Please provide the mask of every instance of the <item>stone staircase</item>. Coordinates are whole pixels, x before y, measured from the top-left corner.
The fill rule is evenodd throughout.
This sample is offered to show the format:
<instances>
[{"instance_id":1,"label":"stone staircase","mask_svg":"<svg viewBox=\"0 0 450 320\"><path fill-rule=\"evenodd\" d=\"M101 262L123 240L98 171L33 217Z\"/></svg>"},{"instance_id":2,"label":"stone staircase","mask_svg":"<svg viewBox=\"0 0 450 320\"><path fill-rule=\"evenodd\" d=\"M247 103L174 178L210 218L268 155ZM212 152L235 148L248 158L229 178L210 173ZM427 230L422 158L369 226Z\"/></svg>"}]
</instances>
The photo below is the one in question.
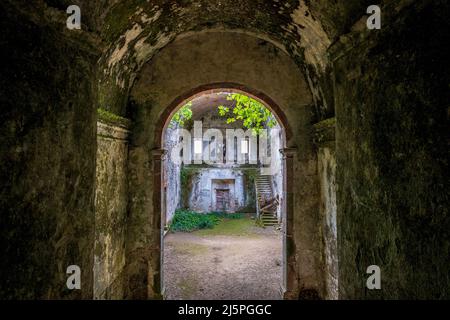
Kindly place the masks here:
<instances>
[{"instance_id":1,"label":"stone staircase","mask_svg":"<svg viewBox=\"0 0 450 320\"><path fill-rule=\"evenodd\" d=\"M255 184L257 203L258 218L259 218L264 226L271 226L278 225L277 210L279 202L277 198L274 196L272 188L272 175L258 175L255 179Z\"/></svg>"}]
</instances>

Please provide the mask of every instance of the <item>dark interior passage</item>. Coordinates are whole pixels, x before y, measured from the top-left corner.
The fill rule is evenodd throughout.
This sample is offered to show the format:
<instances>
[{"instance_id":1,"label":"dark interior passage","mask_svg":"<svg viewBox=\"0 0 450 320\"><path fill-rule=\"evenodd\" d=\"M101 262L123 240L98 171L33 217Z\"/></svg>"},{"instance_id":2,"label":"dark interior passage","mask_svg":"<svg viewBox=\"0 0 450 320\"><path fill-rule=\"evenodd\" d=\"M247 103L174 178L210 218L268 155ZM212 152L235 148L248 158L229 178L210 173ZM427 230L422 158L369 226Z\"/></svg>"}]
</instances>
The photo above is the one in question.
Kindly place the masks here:
<instances>
[{"instance_id":1,"label":"dark interior passage","mask_svg":"<svg viewBox=\"0 0 450 320\"><path fill-rule=\"evenodd\" d=\"M1 112L0 147L0 299L161 299L163 290L161 262L165 251L161 236L172 213L170 183L163 179L166 153L163 143L166 122L184 102L225 89L243 92L268 104L285 131L280 156L285 178L280 181L283 191L278 205L270 196L264 207L269 210L274 206L286 214L282 240L282 298L287 299L445 299L450 297L449 257L448 171L449 66L448 51L450 4L445 0L385 0L377 2L381 15L381 29L367 28L369 2L364 0L271 1L225 0L198 1L72 0L81 12L80 30L67 28L67 0L1 0L0 5L1 50L0 97ZM210 203L187 198L200 209L205 205L231 211L244 208L249 196L235 191L247 179L229 174L209 192ZM75 265L81 270L81 289L67 288L68 268ZM367 288L368 268L376 265L381 271L381 289ZM264 177L256 184L264 189Z\"/></svg>"}]
</instances>

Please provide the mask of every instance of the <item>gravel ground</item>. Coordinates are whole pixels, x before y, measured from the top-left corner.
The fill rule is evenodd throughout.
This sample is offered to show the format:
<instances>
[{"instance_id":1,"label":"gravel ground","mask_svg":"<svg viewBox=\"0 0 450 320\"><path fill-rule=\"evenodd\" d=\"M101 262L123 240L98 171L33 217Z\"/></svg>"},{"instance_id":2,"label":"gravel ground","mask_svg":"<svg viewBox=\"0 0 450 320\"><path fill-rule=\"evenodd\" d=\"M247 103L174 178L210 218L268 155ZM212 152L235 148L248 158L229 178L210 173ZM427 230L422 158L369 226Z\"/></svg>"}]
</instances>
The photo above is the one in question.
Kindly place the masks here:
<instances>
[{"instance_id":1,"label":"gravel ground","mask_svg":"<svg viewBox=\"0 0 450 320\"><path fill-rule=\"evenodd\" d=\"M165 237L164 246L164 279L166 299L176 300L183 299L231 299L236 300L259 299L280 299L280 288L282 273L282 238L280 233L272 228L264 228L252 227L243 235L201 235L201 233L170 233Z\"/></svg>"}]
</instances>

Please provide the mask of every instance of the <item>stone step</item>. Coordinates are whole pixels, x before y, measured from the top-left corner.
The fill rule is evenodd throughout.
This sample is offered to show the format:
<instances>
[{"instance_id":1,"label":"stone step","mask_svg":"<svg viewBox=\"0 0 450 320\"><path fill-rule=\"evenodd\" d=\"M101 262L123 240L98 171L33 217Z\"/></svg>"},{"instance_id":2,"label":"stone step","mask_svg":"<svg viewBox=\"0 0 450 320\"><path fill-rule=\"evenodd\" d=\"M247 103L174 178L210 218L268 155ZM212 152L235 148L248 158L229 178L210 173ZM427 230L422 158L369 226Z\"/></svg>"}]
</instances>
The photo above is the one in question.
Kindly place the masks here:
<instances>
[{"instance_id":1,"label":"stone step","mask_svg":"<svg viewBox=\"0 0 450 320\"><path fill-rule=\"evenodd\" d=\"M263 221L263 225L266 227L267 226L275 226L279 224L274 222L272 223L264 223Z\"/></svg>"},{"instance_id":2,"label":"stone step","mask_svg":"<svg viewBox=\"0 0 450 320\"><path fill-rule=\"evenodd\" d=\"M258 201L269 198L273 198L272 183L272 176L258 176L255 178L256 196ZM279 224L278 219L276 214L277 210L277 205L275 204L267 208L261 213L259 218L263 226L274 226Z\"/></svg>"}]
</instances>

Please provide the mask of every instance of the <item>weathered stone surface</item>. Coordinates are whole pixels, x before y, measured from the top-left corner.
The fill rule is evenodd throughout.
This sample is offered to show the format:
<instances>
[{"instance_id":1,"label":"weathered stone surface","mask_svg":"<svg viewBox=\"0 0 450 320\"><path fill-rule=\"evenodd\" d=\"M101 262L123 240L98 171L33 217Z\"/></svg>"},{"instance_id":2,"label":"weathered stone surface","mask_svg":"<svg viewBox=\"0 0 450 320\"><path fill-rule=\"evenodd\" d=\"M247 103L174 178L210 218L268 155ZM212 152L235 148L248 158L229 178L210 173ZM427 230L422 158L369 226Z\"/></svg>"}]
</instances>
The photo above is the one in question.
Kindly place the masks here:
<instances>
[{"instance_id":1,"label":"weathered stone surface","mask_svg":"<svg viewBox=\"0 0 450 320\"><path fill-rule=\"evenodd\" d=\"M216 188L228 188L230 191L230 205L226 212L247 212L256 213L255 202L255 186L246 182L253 179L259 170L255 168L244 169L239 167L235 168L215 168L188 166L184 169L189 176L189 179L183 187L190 191L182 203L186 203L188 208L198 212L204 212L221 211L217 207L216 201L214 193Z\"/></svg>"},{"instance_id":2,"label":"weathered stone surface","mask_svg":"<svg viewBox=\"0 0 450 320\"><path fill-rule=\"evenodd\" d=\"M449 66L448 53L441 45L448 40L450 7L442 1L420 2L405 9L379 32L370 34L334 61L337 138L336 152L338 193L337 198L339 269L339 293L341 298L412 298L416 299L435 298L448 298L450 293L449 260L449 243L450 217L448 211L448 102ZM381 268L381 290L369 290L365 289L366 267L374 264Z\"/></svg>"},{"instance_id":3,"label":"weathered stone surface","mask_svg":"<svg viewBox=\"0 0 450 320\"><path fill-rule=\"evenodd\" d=\"M325 269L325 292L324 297L327 299L338 299L338 262L337 239L336 182L336 165L335 151L333 147L323 147L318 149L318 162L321 196L322 230L324 263Z\"/></svg>"},{"instance_id":4,"label":"weathered stone surface","mask_svg":"<svg viewBox=\"0 0 450 320\"><path fill-rule=\"evenodd\" d=\"M61 21L52 12L28 2L24 3L1 1L0 6L0 27L2 31L0 49L4 56L1 62L0 91L1 119L0 146L0 220L1 236L0 298L5 299L63 299L92 298L92 286L95 163L95 104L97 93L92 83L95 78L95 63L100 54L90 43L83 33L69 33L53 26ZM66 287L66 267L74 264L81 268L81 290L69 291Z\"/></svg>"},{"instance_id":5,"label":"weathered stone surface","mask_svg":"<svg viewBox=\"0 0 450 320\"><path fill-rule=\"evenodd\" d=\"M115 126L102 122L97 122L97 145L96 168L95 223L94 275L94 299L121 299L124 295L124 278L126 229L127 223L126 219L128 199L127 161L128 155L128 129L121 127Z\"/></svg>"}]
</instances>

